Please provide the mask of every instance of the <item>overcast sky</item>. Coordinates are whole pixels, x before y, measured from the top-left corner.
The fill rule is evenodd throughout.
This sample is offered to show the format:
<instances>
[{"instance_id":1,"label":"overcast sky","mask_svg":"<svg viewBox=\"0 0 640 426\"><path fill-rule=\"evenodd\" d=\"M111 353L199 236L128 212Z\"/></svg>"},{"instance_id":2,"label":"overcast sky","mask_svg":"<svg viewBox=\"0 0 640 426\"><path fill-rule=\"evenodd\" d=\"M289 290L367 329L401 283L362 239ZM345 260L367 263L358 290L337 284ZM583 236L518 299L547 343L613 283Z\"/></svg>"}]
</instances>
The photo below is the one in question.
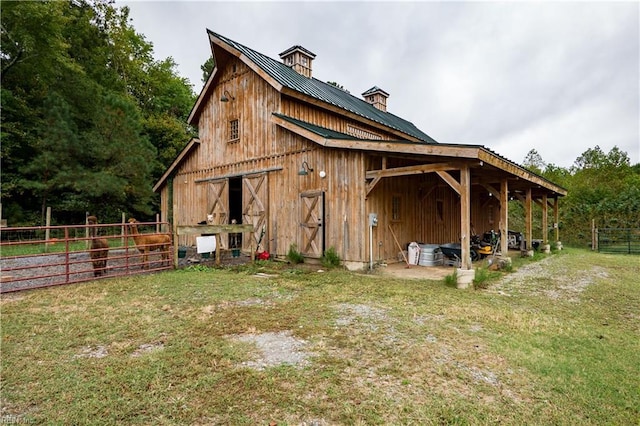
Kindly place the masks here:
<instances>
[{"instance_id":1,"label":"overcast sky","mask_svg":"<svg viewBox=\"0 0 640 426\"><path fill-rule=\"evenodd\" d=\"M153 44L156 59L172 57L178 65L180 75L189 79L198 94L202 86L200 65L210 56L207 28L278 60L279 53L294 45L300 45L316 54L313 66L313 76L324 81L336 81L358 98L368 88L377 86L389 93L388 111L410 121L438 142L480 144L521 165L529 150L536 149L545 162L569 168L583 152L598 145L605 152L616 146L628 153L633 165L640 161L640 2L624 2L282 2L158 1L116 1L116 6L129 6L132 26Z\"/></svg>"}]
</instances>

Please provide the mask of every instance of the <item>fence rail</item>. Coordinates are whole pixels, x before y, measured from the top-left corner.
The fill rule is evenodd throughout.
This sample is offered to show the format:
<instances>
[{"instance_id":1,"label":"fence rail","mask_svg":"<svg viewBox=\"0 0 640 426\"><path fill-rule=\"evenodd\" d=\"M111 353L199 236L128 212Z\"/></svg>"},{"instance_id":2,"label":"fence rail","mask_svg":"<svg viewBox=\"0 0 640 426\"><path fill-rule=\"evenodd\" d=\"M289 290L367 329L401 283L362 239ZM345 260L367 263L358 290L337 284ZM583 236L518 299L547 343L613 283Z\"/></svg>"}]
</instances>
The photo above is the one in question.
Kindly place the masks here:
<instances>
[{"instance_id":1,"label":"fence rail","mask_svg":"<svg viewBox=\"0 0 640 426\"><path fill-rule=\"evenodd\" d=\"M172 241L168 245L148 244L136 244L135 236L128 224L103 224L88 225L0 228L0 294L29 289L84 282L113 277L131 275L173 269L173 256ZM155 234L157 229L169 229L169 224L161 222L136 223L141 234ZM94 263L96 254L104 250L91 244L97 239L105 240L108 244L106 263ZM146 262L141 251L148 251L148 258ZM92 237L94 230L97 237Z\"/></svg>"},{"instance_id":2,"label":"fence rail","mask_svg":"<svg viewBox=\"0 0 640 426\"><path fill-rule=\"evenodd\" d=\"M640 228L595 228L596 244L596 248L600 253L640 254Z\"/></svg>"}]
</instances>

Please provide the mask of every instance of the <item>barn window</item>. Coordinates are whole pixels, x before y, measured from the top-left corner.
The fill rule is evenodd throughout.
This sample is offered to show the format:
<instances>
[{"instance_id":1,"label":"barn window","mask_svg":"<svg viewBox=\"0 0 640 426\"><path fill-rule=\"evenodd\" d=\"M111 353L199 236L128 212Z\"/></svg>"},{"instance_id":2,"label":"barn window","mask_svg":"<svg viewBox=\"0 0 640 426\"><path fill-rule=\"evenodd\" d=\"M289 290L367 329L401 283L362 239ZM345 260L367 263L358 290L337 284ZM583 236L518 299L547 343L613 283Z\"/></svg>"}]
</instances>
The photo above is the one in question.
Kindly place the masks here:
<instances>
[{"instance_id":1,"label":"barn window","mask_svg":"<svg viewBox=\"0 0 640 426\"><path fill-rule=\"evenodd\" d=\"M436 209L437 221L439 222L443 222L444 220L444 216L443 211L444 209L443 204L443 200L436 200Z\"/></svg>"},{"instance_id":2,"label":"barn window","mask_svg":"<svg viewBox=\"0 0 640 426\"><path fill-rule=\"evenodd\" d=\"M239 140L239 121L240 120L236 119L230 121L229 134L229 138L230 142L231 142Z\"/></svg>"},{"instance_id":3,"label":"barn window","mask_svg":"<svg viewBox=\"0 0 640 426\"><path fill-rule=\"evenodd\" d=\"M401 219L401 197L395 194L392 198L392 215L391 219L394 221L400 221Z\"/></svg>"}]
</instances>

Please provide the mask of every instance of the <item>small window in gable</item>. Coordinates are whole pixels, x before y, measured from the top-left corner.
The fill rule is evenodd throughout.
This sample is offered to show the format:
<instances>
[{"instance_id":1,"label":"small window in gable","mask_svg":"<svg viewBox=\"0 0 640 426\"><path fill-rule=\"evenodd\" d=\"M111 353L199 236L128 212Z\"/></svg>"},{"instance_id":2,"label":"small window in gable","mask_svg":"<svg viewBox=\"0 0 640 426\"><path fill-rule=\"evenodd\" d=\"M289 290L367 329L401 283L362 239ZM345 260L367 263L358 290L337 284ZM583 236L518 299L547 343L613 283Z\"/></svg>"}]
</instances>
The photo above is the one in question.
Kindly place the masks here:
<instances>
[{"instance_id":1,"label":"small window in gable","mask_svg":"<svg viewBox=\"0 0 640 426\"><path fill-rule=\"evenodd\" d=\"M240 120L236 119L235 120L231 120L229 123L229 140L230 142L234 142L239 140L239 121Z\"/></svg>"}]
</instances>

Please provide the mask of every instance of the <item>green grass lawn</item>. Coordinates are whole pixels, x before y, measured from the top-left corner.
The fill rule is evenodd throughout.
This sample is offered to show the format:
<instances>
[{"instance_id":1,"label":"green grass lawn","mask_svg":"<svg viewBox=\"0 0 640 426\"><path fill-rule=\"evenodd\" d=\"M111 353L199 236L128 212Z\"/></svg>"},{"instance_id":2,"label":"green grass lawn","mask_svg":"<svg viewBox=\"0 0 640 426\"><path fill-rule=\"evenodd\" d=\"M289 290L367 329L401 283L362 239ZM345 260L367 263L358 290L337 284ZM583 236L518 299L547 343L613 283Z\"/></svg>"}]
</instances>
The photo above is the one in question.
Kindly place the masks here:
<instances>
[{"instance_id":1,"label":"green grass lawn","mask_svg":"<svg viewBox=\"0 0 640 426\"><path fill-rule=\"evenodd\" d=\"M511 273L491 274L486 290L455 289L441 281L407 280L335 270L320 272L314 269L267 262L233 270L198 268L6 295L1 300L1 421L46 424L137 424L141 425L278 424L550 424L637 425L640 421L640 264L638 257L606 255L569 249L556 254L516 263ZM268 362L267 352L283 350L293 356L288 363ZM262 348L257 341L275 336L282 339L281 346Z\"/></svg>"}]
</instances>

